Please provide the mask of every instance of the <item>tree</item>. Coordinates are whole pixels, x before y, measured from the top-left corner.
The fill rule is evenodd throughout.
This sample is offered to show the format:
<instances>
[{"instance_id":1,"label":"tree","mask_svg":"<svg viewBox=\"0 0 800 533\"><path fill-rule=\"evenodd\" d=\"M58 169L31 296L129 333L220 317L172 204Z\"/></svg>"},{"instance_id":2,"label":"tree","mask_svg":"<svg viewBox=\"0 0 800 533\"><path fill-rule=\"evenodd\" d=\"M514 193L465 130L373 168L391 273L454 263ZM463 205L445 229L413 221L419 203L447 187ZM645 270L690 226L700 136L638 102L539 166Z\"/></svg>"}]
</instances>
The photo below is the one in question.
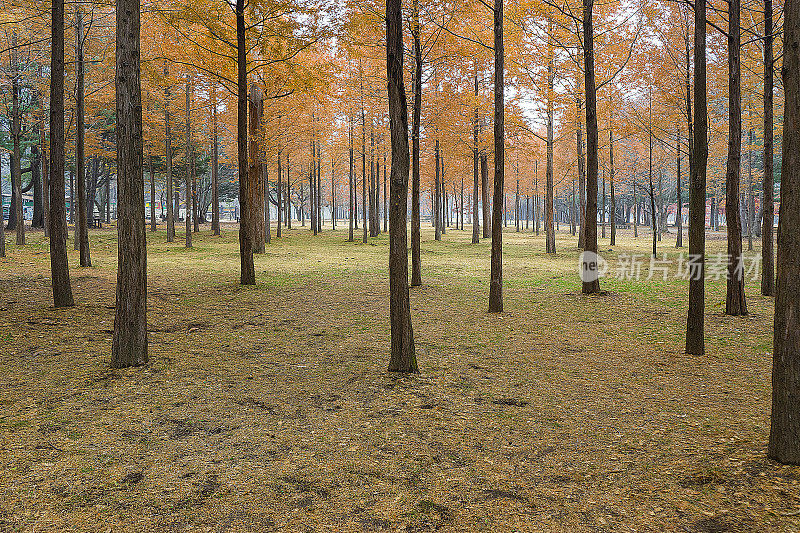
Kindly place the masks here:
<instances>
[{"instance_id":1,"label":"tree","mask_svg":"<svg viewBox=\"0 0 800 533\"><path fill-rule=\"evenodd\" d=\"M744 273L742 251L742 232L739 201L740 189L742 121L741 110L740 7L740 0L728 0L728 85L729 89L728 94L729 113L728 122L728 149L726 171L726 201L728 270L725 313L729 315L747 315L747 310L744 286Z\"/></svg>"},{"instance_id":2,"label":"tree","mask_svg":"<svg viewBox=\"0 0 800 533\"><path fill-rule=\"evenodd\" d=\"M78 199L78 219L76 225L76 233L77 237L75 245L80 251L80 266L85 267L91 267L91 260L89 250L88 231L85 156L85 113L84 72L85 68L84 57L84 43L83 16L80 3L76 7L76 98L77 102L76 109L76 164Z\"/></svg>"},{"instance_id":3,"label":"tree","mask_svg":"<svg viewBox=\"0 0 800 533\"><path fill-rule=\"evenodd\" d=\"M594 38L592 20L593 0L583 0L583 32L585 77L586 109L587 164L586 173L586 204L585 213L582 219L585 228L584 251L595 256L584 254L583 265L584 272L589 267L593 273L598 266L592 262L596 261L597 245L597 201L598 169L598 137L594 50ZM592 275L584 278L582 285L582 293L587 294L600 293L599 277Z\"/></svg>"},{"instance_id":4,"label":"tree","mask_svg":"<svg viewBox=\"0 0 800 533\"><path fill-rule=\"evenodd\" d=\"M797 260L800 255L800 0L787 0L784 6L784 55L782 73L785 97L779 220L777 242L777 274L775 308L772 387L772 410L768 454L770 458L786 464L800 464L800 420L798 416L800 393L800 296L800 264Z\"/></svg>"},{"instance_id":5,"label":"tree","mask_svg":"<svg viewBox=\"0 0 800 533\"><path fill-rule=\"evenodd\" d=\"M247 176L248 162L247 127L247 54L245 38L244 0L236 0L235 14L236 18L237 52L237 133L240 216L239 238L240 248L240 282L244 285L255 285L255 272L253 258L253 249L250 207L251 185Z\"/></svg>"},{"instance_id":6,"label":"tree","mask_svg":"<svg viewBox=\"0 0 800 533\"><path fill-rule=\"evenodd\" d=\"M406 372L418 372L411 321L408 282L407 225L407 204L409 169L407 106L403 78L403 41L401 7L401 0L386 0L386 31L387 69L390 129L392 148L392 166L390 178L390 216L389 249L391 348L389 371Z\"/></svg>"},{"instance_id":7,"label":"tree","mask_svg":"<svg viewBox=\"0 0 800 533\"><path fill-rule=\"evenodd\" d=\"M698 2L695 6L694 63L694 128L693 151L689 189L689 252L691 267L689 286L686 345L686 353L701 356L704 352L704 320L705 298L704 286L705 268L705 211L707 162L708 158L706 74L706 7L704 2Z\"/></svg>"},{"instance_id":8,"label":"tree","mask_svg":"<svg viewBox=\"0 0 800 533\"><path fill-rule=\"evenodd\" d=\"M489 303L489 312L503 312L502 285L502 222L504 199L504 171L505 161L504 114L505 110L504 95L504 59L503 36L503 0L494 0L494 152L494 181L492 223L491 265Z\"/></svg>"},{"instance_id":9,"label":"tree","mask_svg":"<svg viewBox=\"0 0 800 533\"><path fill-rule=\"evenodd\" d=\"M412 135L412 151L413 155L412 172L412 219L411 223L412 271L411 286L421 286L421 254L420 243L421 239L420 200L420 129L422 100L422 56L419 19L419 0L412 0L412 26L411 31L414 44L414 75L412 79L414 99L413 104Z\"/></svg>"},{"instance_id":10,"label":"tree","mask_svg":"<svg viewBox=\"0 0 800 533\"><path fill-rule=\"evenodd\" d=\"M65 196L64 167L65 153L64 96L64 0L54 0L52 4L51 48L50 111L50 211L48 219L50 238L50 252L52 287L55 307L72 307L74 303L70 282L66 243L67 234Z\"/></svg>"},{"instance_id":11,"label":"tree","mask_svg":"<svg viewBox=\"0 0 800 533\"><path fill-rule=\"evenodd\" d=\"M140 76L140 0L117 0L116 27L116 117L118 204L118 264L114 329L112 348L111 366L117 368L142 365L148 362L148 343L146 308L147 298L147 281L145 215L143 191L144 184L143 169L142 110Z\"/></svg>"},{"instance_id":12,"label":"tree","mask_svg":"<svg viewBox=\"0 0 800 533\"><path fill-rule=\"evenodd\" d=\"M764 64L763 87L763 210L762 233L762 268L761 293L766 296L775 296L774 250L773 241L774 207L774 188L773 107L773 82L774 74L772 0L764 0L764 39L763 50Z\"/></svg>"}]
</instances>

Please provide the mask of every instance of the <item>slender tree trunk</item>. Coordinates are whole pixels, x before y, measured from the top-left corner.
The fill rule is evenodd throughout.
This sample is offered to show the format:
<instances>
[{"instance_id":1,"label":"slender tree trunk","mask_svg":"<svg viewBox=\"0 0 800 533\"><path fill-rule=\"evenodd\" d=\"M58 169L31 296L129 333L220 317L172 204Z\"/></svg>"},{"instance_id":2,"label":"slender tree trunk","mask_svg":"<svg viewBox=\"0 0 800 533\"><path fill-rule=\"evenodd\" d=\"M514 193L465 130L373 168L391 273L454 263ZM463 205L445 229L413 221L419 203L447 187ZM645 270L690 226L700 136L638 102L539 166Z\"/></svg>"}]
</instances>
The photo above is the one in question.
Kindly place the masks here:
<instances>
[{"instance_id":1,"label":"slender tree trunk","mask_svg":"<svg viewBox=\"0 0 800 533\"><path fill-rule=\"evenodd\" d=\"M282 154L279 149L278 156L278 163L277 178L276 193L277 215L276 237L280 239L282 230L282 212L283 208L282 199L282 170L281 166L282 160ZM288 153L287 158L288 160Z\"/></svg>"},{"instance_id":2,"label":"slender tree trunk","mask_svg":"<svg viewBox=\"0 0 800 533\"><path fill-rule=\"evenodd\" d=\"M492 235L489 304L489 312L503 312L502 283L502 218L504 201L504 72L503 13L503 0L494 0L494 148L495 152L494 171L494 181Z\"/></svg>"},{"instance_id":3,"label":"slender tree trunk","mask_svg":"<svg viewBox=\"0 0 800 533\"><path fill-rule=\"evenodd\" d=\"M442 228L442 202L440 168L440 149L438 138L435 142L435 177L434 182L435 186L434 207L435 233L435 240L441 240Z\"/></svg>"},{"instance_id":4,"label":"slender tree trunk","mask_svg":"<svg viewBox=\"0 0 800 533\"><path fill-rule=\"evenodd\" d=\"M185 105L186 127L186 159L185 194L185 248L192 248L192 228L191 224L192 214L192 174L191 170L193 157L193 153L191 131L191 98L192 88L189 79L187 78L185 94L186 101Z\"/></svg>"},{"instance_id":5,"label":"slender tree trunk","mask_svg":"<svg viewBox=\"0 0 800 533\"><path fill-rule=\"evenodd\" d=\"M167 230L167 242L173 242L175 235L175 213L173 208L174 186L174 181L172 171L171 129L170 120L169 106L170 98L170 91L169 86L165 86L164 91L165 102L164 107L165 137L166 180L167 212L166 218ZM163 75L165 80L169 77L168 62L164 61Z\"/></svg>"},{"instance_id":6,"label":"slender tree trunk","mask_svg":"<svg viewBox=\"0 0 800 533\"><path fill-rule=\"evenodd\" d=\"M389 248L391 347L389 371L408 372L418 372L414 343L409 300L407 238L406 227L409 163L408 131L406 99L403 81L403 40L401 10L401 0L388 0L386 4L387 48L387 68L389 111L392 153Z\"/></svg>"},{"instance_id":7,"label":"slender tree trunk","mask_svg":"<svg viewBox=\"0 0 800 533\"><path fill-rule=\"evenodd\" d=\"M616 244L616 207L615 184L614 148L613 132L613 128L609 127L609 170L610 192L610 245L613 246ZM613 121L613 114L612 116L612 123Z\"/></svg>"},{"instance_id":8,"label":"slender tree trunk","mask_svg":"<svg viewBox=\"0 0 800 533\"><path fill-rule=\"evenodd\" d=\"M155 192L155 173L153 163L152 155L148 153L148 162L150 178L150 212L151 232L157 232L157 227L155 211L155 201L156 197Z\"/></svg>"},{"instance_id":9,"label":"slender tree trunk","mask_svg":"<svg viewBox=\"0 0 800 533\"><path fill-rule=\"evenodd\" d=\"M768 452L770 458L785 464L800 464L800 419L797 415L800 407L800 312L800 264L797 259L800 255L800 2L796 0L787 0L784 7L784 55L782 72L785 95L784 122L782 142L782 165L779 221L777 243L777 274L774 327L774 340L772 382L773 387L771 425Z\"/></svg>"},{"instance_id":10,"label":"slender tree trunk","mask_svg":"<svg viewBox=\"0 0 800 533\"><path fill-rule=\"evenodd\" d=\"M593 41L594 41L592 16L593 0L584 0L583 7L584 64L585 72L587 160L586 177L586 205L583 220L585 228L584 253L582 264L583 271L588 268L595 272L598 268L596 255L598 250L597 245L597 208L598 162L598 133L594 56ZM600 293L599 277L592 275L583 279L582 290L584 294ZM592 258L589 254L595 254Z\"/></svg>"},{"instance_id":11,"label":"slender tree trunk","mask_svg":"<svg viewBox=\"0 0 800 533\"><path fill-rule=\"evenodd\" d=\"M216 94L216 85L212 82L211 96L213 137L212 140L211 175L212 203L212 230L213 234L219 236L221 232L219 216L219 185L218 181L219 163L218 130L218 114ZM267 228L267 242L269 242L269 205L268 201L266 206ZM268 182L265 182L266 192L268 195Z\"/></svg>"},{"instance_id":12,"label":"slender tree trunk","mask_svg":"<svg viewBox=\"0 0 800 533\"><path fill-rule=\"evenodd\" d=\"M480 222L478 210L479 200L479 148L478 144L479 140L479 109L476 107L473 114L473 194L472 209L473 213L472 222L472 244L478 244L480 235ZM477 59L474 62L474 95L477 101L478 93L478 74Z\"/></svg>"},{"instance_id":13,"label":"slender tree trunk","mask_svg":"<svg viewBox=\"0 0 800 533\"><path fill-rule=\"evenodd\" d=\"M725 314L737 316L747 314L747 309L744 286L744 275L742 245L742 231L740 213L741 140L742 134L740 52L740 0L729 0L728 20L729 18L728 46L729 118L728 151L726 175L726 203L728 268L726 302Z\"/></svg>"},{"instance_id":14,"label":"slender tree trunk","mask_svg":"<svg viewBox=\"0 0 800 533\"><path fill-rule=\"evenodd\" d=\"M240 213L239 242L240 246L240 260L241 264L240 281L242 285L255 285L255 274L253 258L253 250L251 221L249 200L251 195L250 184L247 176L248 158L247 131L247 67L244 12L245 0L236 0L237 52L237 135Z\"/></svg>"},{"instance_id":15,"label":"slender tree trunk","mask_svg":"<svg viewBox=\"0 0 800 533\"><path fill-rule=\"evenodd\" d=\"M690 274L687 321L686 352L693 355L702 355L704 351L704 320L705 298L704 282L705 272L705 215L706 181L708 151L707 138L706 64L706 6L704 2L695 4L694 65L694 114L693 151L689 189L689 252L692 270Z\"/></svg>"},{"instance_id":16,"label":"slender tree trunk","mask_svg":"<svg viewBox=\"0 0 800 533\"><path fill-rule=\"evenodd\" d=\"M581 82L581 77L579 72L576 76L577 79L578 91L576 98L576 143L578 174L578 186L579 208L576 212L576 220L579 227L578 232L578 249L584 249L585 231L586 187L586 172L583 147L583 142L581 118L581 112L582 104L580 96Z\"/></svg>"},{"instance_id":17,"label":"slender tree trunk","mask_svg":"<svg viewBox=\"0 0 800 533\"><path fill-rule=\"evenodd\" d=\"M677 231L676 248L680 248L683 247L683 234L682 211L682 202L683 198L682 194L681 177L681 139L680 130L678 127L676 135L676 202L676 225Z\"/></svg>"},{"instance_id":18,"label":"slender tree trunk","mask_svg":"<svg viewBox=\"0 0 800 533\"><path fill-rule=\"evenodd\" d=\"M748 130L748 176L747 205L748 248L748 251L753 251L753 237L755 224L754 215L755 208L754 203L752 161L752 142L753 138L752 117L750 117L750 126Z\"/></svg>"},{"instance_id":19,"label":"slender tree trunk","mask_svg":"<svg viewBox=\"0 0 800 533\"><path fill-rule=\"evenodd\" d=\"M140 74L140 0L116 0L116 120L118 205L118 266L116 292L116 307L112 345L111 366L117 368L147 364L148 360L147 307L147 264L144 198L143 194L144 182L142 163L143 154L142 133L142 112Z\"/></svg>"},{"instance_id":20,"label":"slender tree trunk","mask_svg":"<svg viewBox=\"0 0 800 533\"><path fill-rule=\"evenodd\" d=\"M548 76L547 81L548 85L547 108L546 173L545 229L546 237L546 253L555 254L556 250L554 220L554 163L554 55L551 37L553 26L552 21L548 19Z\"/></svg>"},{"instance_id":21,"label":"slender tree trunk","mask_svg":"<svg viewBox=\"0 0 800 533\"><path fill-rule=\"evenodd\" d=\"M420 39L419 14L419 0L412 0L412 36L414 44L414 65L413 88L414 95L412 125L412 175L411 210L412 214L411 227L411 247L412 267L411 286L420 286L422 282L421 277L421 226L420 203L420 136L422 85L421 79L422 73L422 53Z\"/></svg>"},{"instance_id":22,"label":"slender tree trunk","mask_svg":"<svg viewBox=\"0 0 800 533\"><path fill-rule=\"evenodd\" d=\"M355 211L356 195L355 187L354 166L353 128L353 119L351 114L349 117L348 137L349 147L349 215L348 242L354 242L354 224L356 217Z\"/></svg>"},{"instance_id":23,"label":"slender tree trunk","mask_svg":"<svg viewBox=\"0 0 800 533\"><path fill-rule=\"evenodd\" d=\"M17 44L17 35L14 31L12 38L12 113L11 133L13 148L11 159L12 190L14 203L15 226L13 226L16 231L16 245L25 245L24 210L24 202L22 197L21 172L21 124L20 97L21 89L19 77L19 62Z\"/></svg>"},{"instance_id":24,"label":"slender tree trunk","mask_svg":"<svg viewBox=\"0 0 800 533\"><path fill-rule=\"evenodd\" d=\"M263 180L260 145L263 110L263 92L257 84L253 83L250 87L249 101L249 125L248 140L249 144L248 157L248 181L253 190L249 191L248 201L252 200L249 208L252 220L251 225L252 232L251 240L254 253L265 253L264 220L263 208L264 204L263 189Z\"/></svg>"},{"instance_id":25,"label":"slender tree trunk","mask_svg":"<svg viewBox=\"0 0 800 533\"><path fill-rule=\"evenodd\" d=\"M773 96L774 78L772 0L764 0L764 16L765 32L764 39L763 122L763 198L762 239L762 264L761 291L762 295L775 296L774 246L773 245L774 205L774 164L773 129L774 125L773 114Z\"/></svg>"},{"instance_id":26,"label":"slender tree trunk","mask_svg":"<svg viewBox=\"0 0 800 533\"><path fill-rule=\"evenodd\" d=\"M50 114L50 195L49 234L51 275L54 305L57 308L74 306L74 301L70 282L66 243L67 235L64 174L65 144L64 101L64 50L65 46L64 25L64 0L53 0L51 14ZM0 223L0 235L4 234Z\"/></svg>"}]
</instances>

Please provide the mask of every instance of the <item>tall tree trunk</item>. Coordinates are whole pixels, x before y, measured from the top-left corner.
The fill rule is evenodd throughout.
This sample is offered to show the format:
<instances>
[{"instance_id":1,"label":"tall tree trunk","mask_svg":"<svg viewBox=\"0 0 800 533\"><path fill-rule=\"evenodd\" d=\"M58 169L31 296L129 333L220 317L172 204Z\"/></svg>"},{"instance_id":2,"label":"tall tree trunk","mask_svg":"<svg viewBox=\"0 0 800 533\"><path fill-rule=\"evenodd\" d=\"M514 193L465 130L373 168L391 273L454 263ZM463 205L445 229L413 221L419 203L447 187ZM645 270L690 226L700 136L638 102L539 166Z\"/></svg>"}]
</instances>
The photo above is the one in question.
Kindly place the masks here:
<instances>
[{"instance_id":1,"label":"tall tree trunk","mask_svg":"<svg viewBox=\"0 0 800 533\"><path fill-rule=\"evenodd\" d=\"M773 101L774 74L772 0L764 0L764 39L763 122L763 200L762 237L762 266L761 289L762 295L775 296L774 251L773 242L774 206L774 190Z\"/></svg>"},{"instance_id":2,"label":"tall tree trunk","mask_svg":"<svg viewBox=\"0 0 800 533\"><path fill-rule=\"evenodd\" d=\"M505 163L504 152L504 54L503 31L503 0L494 0L494 148L495 152L494 163L494 184L490 281L489 302L489 312L503 312L502 283L502 219L504 203L504 167Z\"/></svg>"},{"instance_id":3,"label":"tall tree trunk","mask_svg":"<svg viewBox=\"0 0 800 533\"><path fill-rule=\"evenodd\" d=\"M366 162L366 124L364 104L363 85L363 70L360 68L361 109L361 119L362 131L361 148L362 170L362 211L363 233L362 242L366 244L368 239L368 223L367 218L368 214L367 199L367 185Z\"/></svg>"},{"instance_id":4,"label":"tall tree trunk","mask_svg":"<svg viewBox=\"0 0 800 533\"><path fill-rule=\"evenodd\" d=\"M483 221L483 237L488 239L491 235L490 201L488 178L488 157L486 152L481 152L480 156L481 172L481 205Z\"/></svg>"},{"instance_id":5,"label":"tall tree trunk","mask_svg":"<svg viewBox=\"0 0 800 533\"><path fill-rule=\"evenodd\" d=\"M186 140L185 156L186 162L185 191L185 247L192 248L192 228L191 224L192 218L192 171L193 153L191 131L191 107L192 87L189 79L187 78L185 94Z\"/></svg>"},{"instance_id":6,"label":"tall tree trunk","mask_svg":"<svg viewBox=\"0 0 800 533\"><path fill-rule=\"evenodd\" d=\"M348 118L348 140L349 162L349 217L348 238L348 242L354 242L354 224L356 217L355 209L356 199L354 167L353 125L353 118L351 113Z\"/></svg>"},{"instance_id":7,"label":"tall tree trunk","mask_svg":"<svg viewBox=\"0 0 800 533\"><path fill-rule=\"evenodd\" d=\"M580 71L576 76L577 80L578 92L576 96L576 143L578 174L578 186L579 208L576 213L577 223L579 227L578 240L578 248L583 249L585 245L585 223L586 197L586 172L583 147L583 142L581 118L581 110L582 104L580 96L580 90L581 86L580 77Z\"/></svg>"},{"instance_id":8,"label":"tall tree trunk","mask_svg":"<svg viewBox=\"0 0 800 533\"><path fill-rule=\"evenodd\" d=\"M610 245L613 246L616 244L616 207L615 184L614 148L613 129L610 125L609 130L609 170L610 192ZM613 123L613 114L611 122Z\"/></svg>"},{"instance_id":9,"label":"tall tree trunk","mask_svg":"<svg viewBox=\"0 0 800 533\"><path fill-rule=\"evenodd\" d=\"M282 162L282 154L279 149L278 155L277 176L276 194L277 216L276 237L281 238L282 228L283 205L282 202L282 174L283 174L281 166ZM288 160L288 153L287 158Z\"/></svg>"},{"instance_id":10,"label":"tall tree trunk","mask_svg":"<svg viewBox=\"0 0 800 533\"><path fill-rule=\"evenodd\" d=\"M695 4L694 63L694 110L693 153L691 164L689 191L689 253L693 270L690 274L687 321L686 352L693 355L702 355L704 351L704 318L705 300L704 296L705 258L705 215L706 181L708 151L707 138L706 62L706 6L704 2Z\"/></svg>"},{"instance_id":11,"label":"tall tree trunk","mask_svg":"<svg viewBox=\"0 0 800 533\"><path fill-rule=\"evenodd\" d=\"M19 77L19 62L17 44L17 35L14 31L12 38L12 114L11 133L13 146L11 160L12 194L13 192L15 222L16 240L16 245L25 245L24 210L24 202L22 197L21 170L21 122L20 97L21 89Z\"/></svg>"},{"instance_id":12,"label":"tall tree trunk","mask_svg":"<svg viewBox=\"0 0 800 533\"><path fill-rule=\"evenodd\" d=\"M151 232L157 232L157 227L155 211L155 201L156 197L155 192L155 174L152 155L148 153L148 162L150 178L150 210Z\"/></svg>"},{"instance_id":13,"label":"tall tree trunk","mask_svg":"<svg viewBox=\"0 0 800 533\"><path fill-rule=\"evenodd\" d=\"M406 228L409 162L407 109L403 78L403 42L401 8L401 0L388 0L386 4L387 48L387 68L389 111L392 151L392 163L390 193L390 216L389 249L391 348L389 371L408 372L418 372L414 343L409 300L407 238Z\"/></svg>"},{"instance_id":14,"label":"tall tree trunk","mask_svg":"<svg viewBox=\"0 0 800 533\"><path fill-rule=\"evenodd\" d=\"M556 250L554 220L554 178L553 173L554 155L554 55L551 36L553 27L552 21L548 18L548 53L547 102L546 177L545 223L546 243L546 253L555 254Z\"/></svg>"},{"instance_id":15,"label":"tall tree trunk","mask_svg":"<svg viewBox=\"0 0 800 533\"><path fill-rule=\"evenodd\" d=\"M585 273L587 268L597 271L597 208L598 162L598 133L594 55L593 42L594 38L592 16L593 0L583 0L583 23L586 111L587 164L586 173L586 205L584 215L582 219L585 228L583 269ZM596 274L583 279L582 290L584 294L600 293L599 279Z\"/></svg>"},{"instance_id":16,"label":"tall tree trunk","mask_svg":"<svg viewBox=\"0 0 800 533\"><path fill-rule=\"evenodd\" d=\"M436 138L435 145L435 195L434 208L435 230L435 240L439 241L441 238L443 224L442 223L442 199L440 169L440 149L439 140Z\"/></svg>"},{"instance_id":17,"label":"tall tree trunk","mask_svg":"<svg viewBox=\"0 0 800 533\"><path fill-rule=\"evenodd\" d=\"M42 202L43 220L44 234L47 239L50 235L49 228L50 206L50 183L49 179L50 171L48 161L49 155L47 149L47 144L44 132L46 131L44 123L45 117L43 112L41 117L40 128L39 127L40 135L42 166ZM0 233L2 233L2 224L0 221ZM2 206L0 206L0 212L2 212Z\"/></svg>"},{"instance_id":18,"label":"tall tree trunk","mask_svg":"<svg viewBox=\"0 0 800 533\"><path fill-rule=\"evenodd\" d=\"M777 244L777 275L774 326L774 340L772 382L773 387L771 425L768 452L770 458L785 464L800 464L800 418L796 415L800 409L800 315L800 264L797 260L800 255L800 0L787 0L784 7L784 55L782 72L785 97L780 205Z\"/></svg>"},{"instance_id":19,"label":"tall tree trunk","mask_svg":"<svg viewBox=\"0 0 800 533\"><path fill-rule=\"evenodd\" d=\"M218 181L219 163L218 130L218 114L216 94L216 84L212 82L211 94L212 116L212 145L211 172L212 206L212 231L214 235L220 236L219 203L219 185ZM267 201L266 208L267 221L269 220L269 204ZM269 223L267 223L267 242L269 242ZM267 194L268 194L268 181L265 185Z\"/></svg>"},{"instance_id":20,"label":"tall tree trunk","mask_svg":"<svg viewBox=\"0 0 800 533\"><path fill-rule=\"evenodd\" d=\"M239 239L240 249L240 282L244 285L255 285L255 274L253 256L252 232L249 200L252 193L247 175L248 161L247 128L247 66L244 11L245 7L245 0L236 0L237 52L237 137L238 159L240 215Z\"/></svg>"},{"instance_id":21,"label":"tall tree trunk","mask_svg":"<svg viewBox=\"0 0 800 533\"><path fill-rule=\"evenodd\" d=\"M174 194L174 183L172 163L171 129L169 108L170 98L170 91L169 86L165 85L164 92L164 112L165 134L166 185L167 207L166 221L167 227L167 242L173 242L175 237L175 227ZM168 62L164 61L163 75L165 80L169 79Z\"/></svg>"},{"instance_id":22,"label":"tall tree trunk","mask_svg":"<svg viewBox=\"0 0 800 533\"><path fill-rule=\"evenodd\" d=\"M729 126L726 177L726 202L728 270L725 314L736 316L747 314L747 309L744 286L744 275L742 245L742 231L740 213L741 140L742 134L741 99L740 44L740 0L728 0L728 18L729 22L728 37Z\"/></svg>"},{"instance_id":23,"label":"tall tree trunk","mask_svg":"<svg viewBox=\"0 0 800 533\"><path fill-rule=\"evenodd\" d=\"M478 145L479 139L479 110L476 105L473 115L473 193L472 209L473 211L472 224L472 244L478 244L480 235L480 224L478 211L479 197L479 149ZM477 60L474 60L474 95L477 102L478 95L478 71Z\"/></svg>"},{"instance_id":24,"label":"tall tree trunk","mask_svg":"<svg viewBox=\"0 0 800 533\"><path fill-rule=\"evenodd\" d=\"M248 173L249 186L253 187L247 200L252 200L249 207L252 220L251 224L252 233L251 240L254 253L265 253L264 220L263 208L264 204L263 189L263 166L261 162L261 133L263 110L263 92L257 84L253 83L250 88L249 103L249 125L248 140L249 144Z\"/></svg>"},{"instance_id":25,"label":"tall tree trunk","mask_svg":"<svg viewBox=\"0 0 800 533\"><path fill-rule=\"evenodd\" d=\"M747 217L748 239L748 251L753 251L753 237L755 224L754 215L755 207L754 203L753 184L752 145L753 138L752 117L750 112L750 124L748 130L748 185L746 203L747 201Z\"/></svg>"},{"instance_id":26,"label":"tall tree trunk","mask_svg":"<svg viewBox=\"0 0 800 533\"><path fill-rule=\"evenodd\" d=\"M677 231L676 248L679 248L683 247L683 234L682 211L682 203L681 168L681 139L680 130L678 127L676 134L676 201L676 225Z\"/></svg>"},{"instance_id":27,"label":"tall tree trunk","mask_svg":"<svg viewBox=\"0 0 800 533\"><path fill-rule=\"evenodd\" d=\"M111 366L117 368L142 365L148 363L147 305L147 264L144 199L143 195L144 181L142 165L143 154L142 133L142 110L140 76L140 0L116 0L116 111L118 210L118 266L116 292L116 306L112 347Z\"/></svg>"},{"instance_id":28,"label":"tall tree trunk","mask_svg":"<svg viewBox=\"0 0 800 533\"><path fill-rule=\"evenodd\" d=\"M53 0L51 14L50 115L50 212L48 218L50 238L50 252L51 274L54 305L57 308L74 306L74 301L70 282L66 243L67 235L64 170L65 151L64 94L64 0Z\"/></svg>"}]
</instances>

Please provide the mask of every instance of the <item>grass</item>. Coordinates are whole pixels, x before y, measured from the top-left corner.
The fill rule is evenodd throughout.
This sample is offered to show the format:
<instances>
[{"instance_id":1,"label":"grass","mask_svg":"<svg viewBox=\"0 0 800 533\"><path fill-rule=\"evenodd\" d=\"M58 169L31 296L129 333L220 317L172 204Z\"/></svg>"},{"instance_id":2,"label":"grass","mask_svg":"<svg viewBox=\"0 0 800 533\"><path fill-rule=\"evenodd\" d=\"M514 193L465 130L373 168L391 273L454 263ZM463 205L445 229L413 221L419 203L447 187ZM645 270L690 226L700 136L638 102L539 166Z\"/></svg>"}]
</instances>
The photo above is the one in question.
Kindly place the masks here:
<instances>
[{"instance_id":1,"label":"grass","mask_svg":"<svg viewBox=\"0 0 800 533\"><path fill-rule=\"evenodd\" d=\"M389 346L387 240L383 235L367 245L346 242L346 232L327 229L314 238L306 228L293 228L256 257L257 286L238 286L238 243L235 228L226 226L220 238L203 228L187 251L180 236L167 245L163 231L148 234L150 365L142 369L111 370L108 365L113 324L116 236L114 228L90 232L93 268L79 268L76 251L68 252L77 307L52 309L47 248L41 233L30 233L25 248L7 243L8 258L0 260L0 494L0 530L147 531L151 530L268 531L796 531L800 526L800 469L765 460L770 396L772 300L759 295L757 281L747 280L749 317L724 317L724 280L707 282L706 356L683 354L687 283L670 275L666 281L602 278L606 296L581 296L575 238L559 232L555 257L544 253L544 237L508 230L504 235L504 314L488 315L489 243L470 245L471 231L450 230L436 243L428 226L423 228L423 285L410 291L420 375L399 376L386 373ZM651 237L622 230L613 249L601 238L601 254L613 265L628 254L643 254L646 269ZM709 255L724 251L724 238L709 235ZM674 233L658 247L675 260Z\"/></svg>"}]
</instances>

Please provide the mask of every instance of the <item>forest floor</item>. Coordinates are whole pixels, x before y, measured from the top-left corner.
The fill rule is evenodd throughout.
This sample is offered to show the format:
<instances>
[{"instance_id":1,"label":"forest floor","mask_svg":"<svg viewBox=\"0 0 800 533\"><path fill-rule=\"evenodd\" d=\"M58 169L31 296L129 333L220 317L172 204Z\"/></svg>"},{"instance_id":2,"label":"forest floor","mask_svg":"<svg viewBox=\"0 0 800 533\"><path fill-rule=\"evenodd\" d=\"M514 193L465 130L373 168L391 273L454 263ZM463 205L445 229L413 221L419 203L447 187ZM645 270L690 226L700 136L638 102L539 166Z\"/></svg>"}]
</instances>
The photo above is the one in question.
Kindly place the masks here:
<instances>
[{"instance_id":1,"label":"forest floor","mask_svg":"<svg viewBox=\"0 0 800 533\"><path fill-rule=\"evenodd\" d=\"M411 290L414 333L421 373L410 377L387 373L389 347L387 237L372 238L369 245L346 242L343 230L311 237L307 228L294 229L256 256L257 286L238 285L238 242L233 226L214 238L205 226L186 250L180 232L174 244L166 244L163 231L148 235L150 366L114 371L109 366L115 295L116 229L91 230L92 268L79 268L77 252L69 250L75 308L52 308L47 247L41 233L31 233L24 249L10 244L0 274L0 531L697 531L797 531L800 526L800 469L767 461L773 304L747 276L748 317L723 316L725 279L707 282L706 356L684 354L687 281L676 278L673 260L666 279L601 279L606 296L581 296L575 238L559 232L557 256L545 255L543 238L509 229L504 237L504 314L488 315L489 244L470 245L471 231L450 231L436 243L428 226L423 231L423 286ZM650 235L625 230L613 249L601 238L601 252L615 268L640 253L647 278ZM675 233L666 235L659 248L676 260ZM709 254L724 251L725 240L709 238Z\"/></svg>"}]
</instances>

